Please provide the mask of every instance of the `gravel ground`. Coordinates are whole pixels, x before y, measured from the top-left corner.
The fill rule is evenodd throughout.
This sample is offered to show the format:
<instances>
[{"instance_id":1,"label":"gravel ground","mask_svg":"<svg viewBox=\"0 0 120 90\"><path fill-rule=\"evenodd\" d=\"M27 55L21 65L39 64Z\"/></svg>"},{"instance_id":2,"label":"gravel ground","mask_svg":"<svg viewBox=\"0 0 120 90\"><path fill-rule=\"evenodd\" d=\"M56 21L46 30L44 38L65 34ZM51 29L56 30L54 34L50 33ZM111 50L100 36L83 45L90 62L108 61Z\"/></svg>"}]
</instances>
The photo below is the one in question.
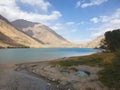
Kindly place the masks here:
<instances>
[{"instance_id":1,"label":"gravel ground","mask_svg":"<svg viewBox=\"0 0 120 90\"><path fill-rule=\"evenodd\" d=\"M49 62L45 61L47 62L39 62L29 63L19 64L17 65L17 69L15 70L20 71L25 70L30 73L34 74L34 76L37 75L35 76L41 77L48 82L49 88L51 90L108 90L107 87L104 86L99 80L99 78L97 74L101 69L102 71L102 68L98 67L92 67L84 65L75 66L69 67L73 69L72 70L70 69L66 69L62 67L58 66L52 66L50 62L48 61ZM90 72L90 75L87 77L82 77L78 76L74 70L80 70Z\"/></svg>"},{"instance_id":2,"label":"gravel ground","mask_svg":"<svg viewBox=\"0 0 120 90\"><path fill-rule=\"evenodd\" d=\"M20 64L0 64L0 90L108 90L99 80L99 78L97 74L103 68L97 67L92 67L84 65L75 66L69 67L72 69L66 69L62 67L58 66L52 66L50 62L51 61L46 61L42 62L43 61L39 62L24 63ZM81 70L89 72L91 74L87 77L84 77L84 78L77 75L75 70Z\"/></svg>"},{"instance_id":3,"label":"gravel ground","mask_svg":"<svg viewBox=\"0 0 120 90\"><path fill-rule=\"evenodd\" d=\"M49 90L48 87L48 83L41 78L38 78L28 74L24 72L20 72L14 71L14 67L7 67L10 65L6 64L8 65L0 65L0 90Z\"/></svg>"}]
</instances>

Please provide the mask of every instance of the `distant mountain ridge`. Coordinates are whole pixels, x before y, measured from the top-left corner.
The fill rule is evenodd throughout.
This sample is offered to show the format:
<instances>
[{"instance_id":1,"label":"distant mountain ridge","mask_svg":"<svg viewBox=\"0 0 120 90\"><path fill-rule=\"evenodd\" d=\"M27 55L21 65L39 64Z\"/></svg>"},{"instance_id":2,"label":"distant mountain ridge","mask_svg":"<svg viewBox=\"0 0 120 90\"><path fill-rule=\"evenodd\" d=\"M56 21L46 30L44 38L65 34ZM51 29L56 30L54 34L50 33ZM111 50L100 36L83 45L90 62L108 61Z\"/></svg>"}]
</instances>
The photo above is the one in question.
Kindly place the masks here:
<instances>
[{"instance_id":1,"label":"distant mountain ridge","mask_svg":"<svg viewBox=\"0 0 120 90\"><path fill-rule=\"evenodd\" d=\"M28 21L20 19L18 20L16 20L12 22L13 26L17 28L25 33L31 37L32 37L41 42L45 45L58 46L63 45L65 46L71 43L58 34L53 30L49 28L49 27L44 25L40 23L35 23Z\"/></svg>"},{"instance_id":2,"label":"distant mountain ridge","mask_svg":"<svg viewBox=\"0 0 120 90\"><path fill-rule=\"evenodd\" d=\"M81 45L82 47L89 48L99 48L101 44L101 41L104 40L105 36L104 38L104 35L102 35L89 42Z\"/></svg>"},{"instance_id":3,"label":"distant mountain ridge","mask_svg":"<svg viewBox=\"0 0 120 90\"><path fill-rule=\"evenodd\" d=\"M73 47L90 48L97 48L95 47L99 48L102 40L104 39L104 35L100 36L97 38L87 43L83 44L75 44L68 41L58 34L53 30L47 26L40 23L27 21L22 19L16 20L12 22L9 22L7 19L0 15L0 47L30 47L38 48L41 47L41 48L44 47Z\"/></svg>"}]
</instances>

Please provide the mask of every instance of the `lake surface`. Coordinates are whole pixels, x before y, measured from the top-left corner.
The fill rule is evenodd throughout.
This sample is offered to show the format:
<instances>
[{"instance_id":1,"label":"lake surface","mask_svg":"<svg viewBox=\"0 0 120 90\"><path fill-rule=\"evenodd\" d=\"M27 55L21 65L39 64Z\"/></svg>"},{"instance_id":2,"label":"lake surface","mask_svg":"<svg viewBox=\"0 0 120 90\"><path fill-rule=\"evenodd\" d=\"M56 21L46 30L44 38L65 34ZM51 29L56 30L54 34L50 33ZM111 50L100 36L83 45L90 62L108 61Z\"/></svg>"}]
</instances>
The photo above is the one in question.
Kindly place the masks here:
<instances>
[{"instance_id":1,"label":"lake surface","mask_svg":"<svg viewBox=\"0 0 120 90\"><path fill-rule=\"evenodd\" d=\"M48 60L60 58L64 57L77 56L85 55L93 53L98 51L99 50L88 48L38 48L40 49L36 48L38 49L32 48L27 48L23 49L0 49L0 63L5 62L16 62L14 63L24 62L37 61Z\"/></svg>"}]
</instances>

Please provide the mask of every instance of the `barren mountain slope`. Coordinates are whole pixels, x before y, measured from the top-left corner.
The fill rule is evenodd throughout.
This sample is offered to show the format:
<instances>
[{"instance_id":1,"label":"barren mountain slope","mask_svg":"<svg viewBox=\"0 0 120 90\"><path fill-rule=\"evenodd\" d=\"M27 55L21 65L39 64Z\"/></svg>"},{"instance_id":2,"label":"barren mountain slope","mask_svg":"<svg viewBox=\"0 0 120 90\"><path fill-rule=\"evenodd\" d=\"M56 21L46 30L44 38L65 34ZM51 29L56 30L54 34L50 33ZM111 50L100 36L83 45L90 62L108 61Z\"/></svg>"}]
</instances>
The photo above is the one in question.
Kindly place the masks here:
<instances>
[{"instance_id":1,"label":"barren mountain slope","mask_svg":"<svg viewBox=\"0 0 120 90\"><path fill-rule=\"evenodd\" d=\"M105 38L104 35L102 35L93 40L87 43L82 45L82 47L93 48L99 48L101 44L101 41Z\"/></svg>"},{"instance_id":2,"label":"barren mountain slope","mask_svg":"<svg viewBox=\"0 0 120 90\"><path fill-rule=\"evenodd\" d=\"M33 39L25 34L19 31L11 25L11 23L6 19L2 16L0 14L0 46L3 47L25 47L23 46L28 47L41 47L42 45L38 42Z\"/></svg>"},{"instance_id":3,"label":"barren mountain slope","mask_svg":"<svg viewBox=\"0 0 120 90\"><path fill-rule=\"evenodd\" d=\"M15 20L17 21L13 21L12 24L20 30L23 31L28 35L38 40L44 44L47 45L57 46L64 45L68 45L71 43L66 40L61 36L47 26L44 25L39 23L35 23L24 20Z\"/></svg>"}]
</instances>

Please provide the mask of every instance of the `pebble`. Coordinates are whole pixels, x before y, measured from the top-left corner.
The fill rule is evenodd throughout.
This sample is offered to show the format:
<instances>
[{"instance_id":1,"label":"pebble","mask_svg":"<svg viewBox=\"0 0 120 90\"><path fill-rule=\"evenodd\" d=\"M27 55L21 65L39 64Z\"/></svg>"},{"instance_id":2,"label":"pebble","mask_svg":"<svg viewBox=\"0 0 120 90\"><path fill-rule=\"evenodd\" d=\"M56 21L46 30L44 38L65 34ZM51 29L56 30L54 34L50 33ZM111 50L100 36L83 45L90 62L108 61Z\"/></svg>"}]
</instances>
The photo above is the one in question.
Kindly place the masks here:
<instances>
[{"instance_id":1,"label":"pebble","mask_svg":"<svg viewBox=\"0 0 120 90\"><path fill-rule=\"evenodd\" d=\"M56 81L56 79L52 79L52 81Z\"/></svg>"},{"instance_id":2,"label":"pebble","mask_svg":"<svg viewBox=\"0 0 120 90\"><path fill-rule=\"evenodd\" d=\"M58 88L59 88L58 84L57 87Z\"/></svg>"},{"instance_id":3,"label":"pebble","mask_svg":"<svg viewBox=\"0 0 120 90\"><path fill-rule=\"evenodd\" d=\"M50 85L52 84L48 83L49 86L52 86Z\"/></svg>"}]
</instances>

